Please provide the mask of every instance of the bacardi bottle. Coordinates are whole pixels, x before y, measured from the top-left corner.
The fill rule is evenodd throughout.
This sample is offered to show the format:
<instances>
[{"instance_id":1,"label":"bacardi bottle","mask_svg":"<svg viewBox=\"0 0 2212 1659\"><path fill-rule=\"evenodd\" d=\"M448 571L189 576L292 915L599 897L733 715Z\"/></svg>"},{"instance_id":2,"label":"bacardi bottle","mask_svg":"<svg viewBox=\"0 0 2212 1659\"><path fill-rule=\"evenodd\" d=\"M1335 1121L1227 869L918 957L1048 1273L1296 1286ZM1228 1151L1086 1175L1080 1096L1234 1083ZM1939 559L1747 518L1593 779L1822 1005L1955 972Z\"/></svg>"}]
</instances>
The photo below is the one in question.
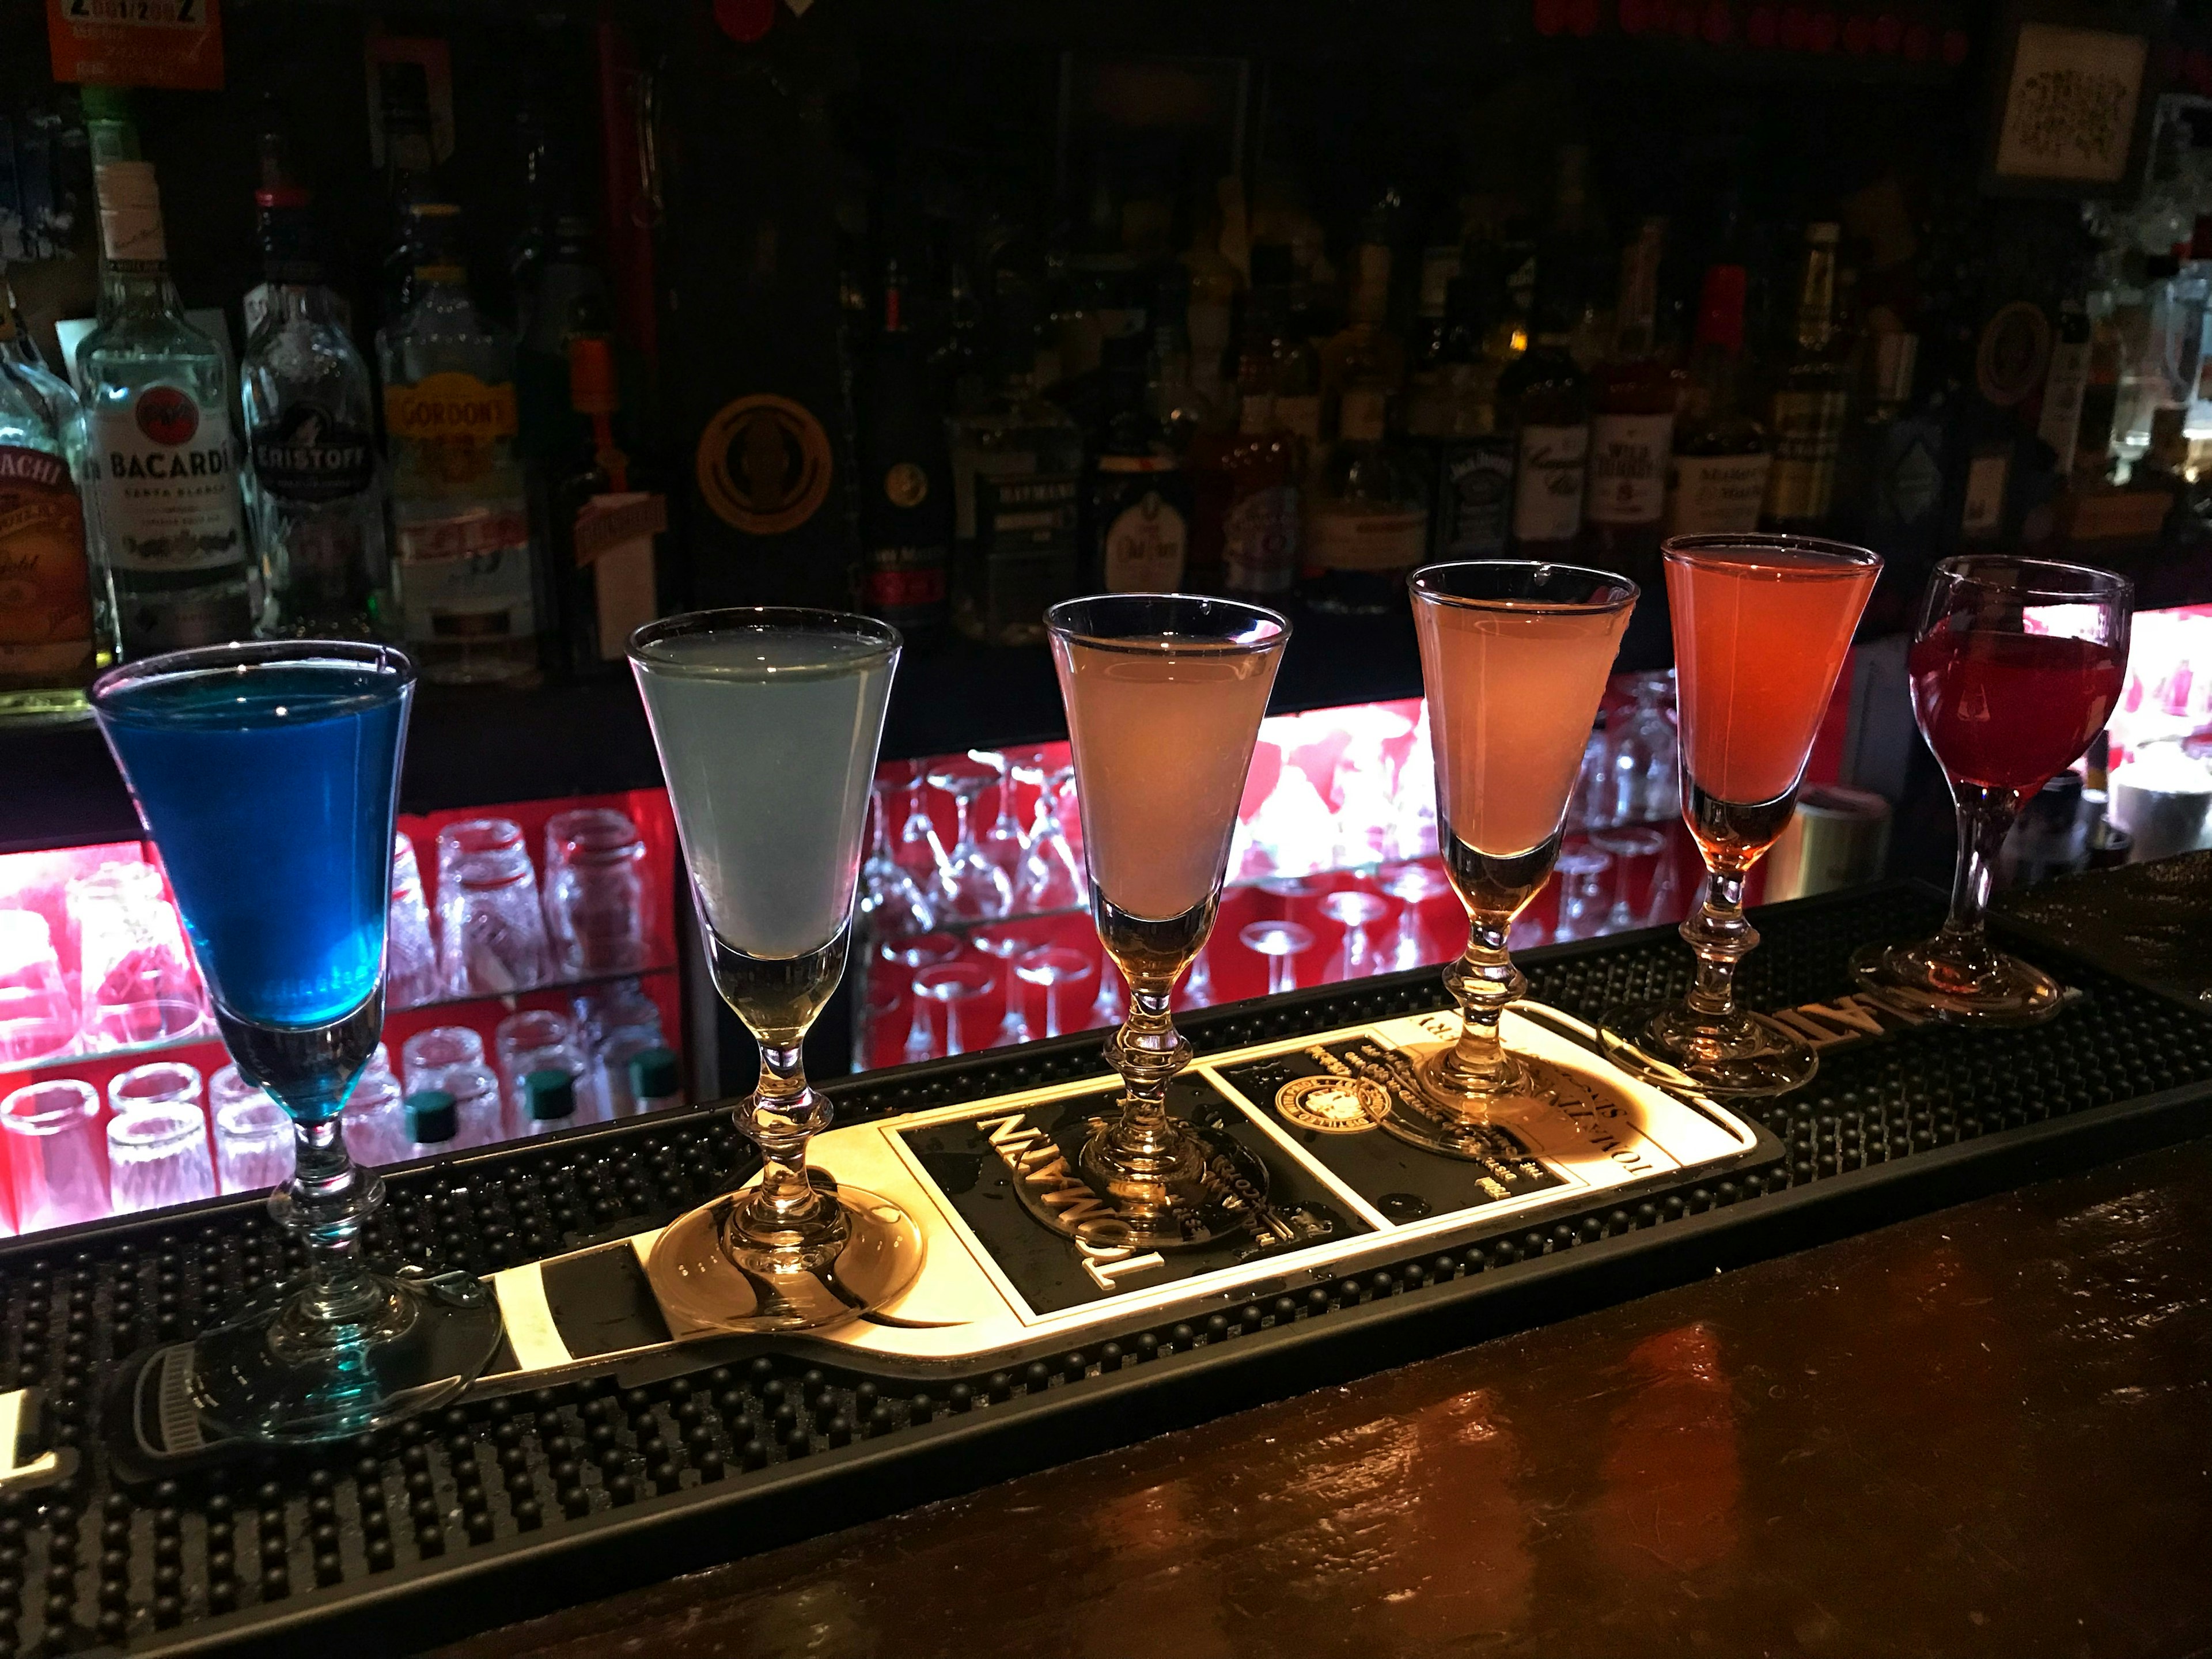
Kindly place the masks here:
<instances>
[{"instance_id":1,"label":"bacardi bottle","mask_svg":"<svg viewBox=\"0 0 2212 1659\"><path fill-rule=\"evenodd\" d=\"M131 156L137 143L111 94L98 100L87 89L88 115L111 129L95 136L96 172L103 256L98 323L78 345L76 377L84 394L85 490L94 560L115 594L122 654L132 657L244 638L252 633L255 609L249 592L250 559L222 354L216 343L187 321L168 275L158 189L151 165Z\"/></svg>"},{"instance_id":2,"label":"bacardi bottle","mask_svg":"<svg viewBox=\"0 0 2212 1659\"><path fill-rule=\"evenodd\" d=\"M377 336L391 463L396 577L404 639L427 679L449 683L523 684L534 680L538 672L538 599L523 473L516 451L518 418L512 339L482 319L470 298L459 247L459 210L449 203L420 202L412 206L410 242L423 257L413 272L414 303Z\"/></svg>"}]
</instances>

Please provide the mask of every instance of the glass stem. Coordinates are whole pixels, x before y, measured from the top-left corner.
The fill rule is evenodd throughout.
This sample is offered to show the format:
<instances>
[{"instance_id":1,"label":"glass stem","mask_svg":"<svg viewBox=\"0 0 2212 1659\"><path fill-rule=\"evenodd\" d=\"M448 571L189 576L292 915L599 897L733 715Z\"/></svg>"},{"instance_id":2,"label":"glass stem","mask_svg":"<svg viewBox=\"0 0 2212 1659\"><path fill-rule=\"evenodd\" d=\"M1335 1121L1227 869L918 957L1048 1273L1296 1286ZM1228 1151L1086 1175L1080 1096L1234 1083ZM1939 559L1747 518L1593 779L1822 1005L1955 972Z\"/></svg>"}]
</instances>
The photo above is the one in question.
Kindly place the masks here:
<instances>
[{"instance_id":1,"label":"glass stem","mask_svg":"<svg viewBox=\"0 0 2212 1659\"><path fill-rule=\"evenodd\" d=\"M1462 1034L1444 1067L1454 1086L1468 1091L1502 1091L1515 1085L1517 1070L1503 1047L1498 1030L1504 1010L1527 992L1527 979L1511 962L1506 943L1512 917L1491 915L1471 917L1468 945L1462 955L1445 969L1443 980L1463 1013Z\"/></svg>"},{"instance_id":2,"label":"glass stem","mask_svg":"<svg viewBox=\"0 0 2212 1659\"><path fill-rule=\"evenodd\" d=\"M1985 936L1985 920L1997 856L2017 814L2018 799L2012 791L1969 784L1954 785L1959 843L1948 915L1936 941L1936 954L1963 964L1977 964L1990 954Z\"/></svg>"},{"instance_id":3,"label":"glass stem","mask_svg":"<svg viewBox=\"0 0 2212 1659\"><path fill-rule=\"evenodd\" d=\"M270 1210L276 1221L307 1245L310 1284L304 1304L312 1318L328 1325L349 1324L364 1319L380 1304L381 1297L361 1256L360 1231L384 1198L380 1177L353 1163L344 1142L338 1115L312 1121L295 1120L295 1167L293 1177L271 1194Z\"/></svg>"},{"instance_id":4,"label":"glass stem","mask_svg":"<svg viewBox=\"0 0 2212 1659\"><path fill-rule=\"evenodd\" d=\"M800 1045L780 1046L762 1042L759 1083L750 1105L749 1131L763 1157L761 1180L753 1199L755 1225L784 1229L814 1217L821 1202L807 1178L806 1150L810 1138L828 1126L831 1115L827 1102L811 1090L805 1078Z\"/></svg>"},{"instance_id":5,"label":"glass stem","mask_svg":"<svg viewBox=\"0 0 2212 1659\"><path fill-rule=\"evenodd\" d=\"M1686 999L1688 1006L1699 1016L1721 1017L1734 1013L1733 980L1739 962L1759 943L1759 936L1745 916L1742 909L1743 872L1709 869L1706 893L1700 908L1680 926L1680 934L1692 947L1697 958L1696 979Z\"/></svg>"},{"instance_id":6,"label":"glass stem","mask_svg":"<svg viewBox=\"0 0 2212 1659\"><path fill-rule=\"evenodd\" d=\"M1109 1058L1126 1085L1123 1114L1108 1139L1114 1155L1131 1171L1146 1175L1172 1168L1182 1139L1170 1121L1166 1092L1170 1080L1190 1063L1192 1048L1174 1026L1170 1006L1174 978L1141 975L1131 979L1127 1015L1109 1045Z\"/></svg>"}]
</instances>

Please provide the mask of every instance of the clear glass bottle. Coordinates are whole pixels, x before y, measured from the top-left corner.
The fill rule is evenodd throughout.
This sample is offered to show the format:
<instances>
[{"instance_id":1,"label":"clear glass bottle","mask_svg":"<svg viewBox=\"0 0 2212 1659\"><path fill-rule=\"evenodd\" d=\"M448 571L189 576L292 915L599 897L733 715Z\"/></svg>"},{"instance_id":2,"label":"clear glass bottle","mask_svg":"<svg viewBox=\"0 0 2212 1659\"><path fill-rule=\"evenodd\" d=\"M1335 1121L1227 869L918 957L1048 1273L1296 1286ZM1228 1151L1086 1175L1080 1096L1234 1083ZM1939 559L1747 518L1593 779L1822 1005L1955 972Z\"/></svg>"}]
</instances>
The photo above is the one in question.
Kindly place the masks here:
<instances>
[{"instance_id":1,"label":"clear glass bottle","mask_svg":"<svg viewBox=\"0 0 2212 1659\"><path fill-rule=\"evenodd\" d=\"M450 203L417 202L411 206L410 241L426 260L414 270L414 302L377 336L391 465L395 578L404 640L426 679L440 683L526 684L539 677L538 581L521 465L516 451L518 422L513 340L483 319L470 298L460 252L460 210Z\"/></svg>"},{"instance_id":2,"label":"clear glass bottle","mask_svg":"<svg viewBox=\"0 0 2212 1659\"><path fill-rule=\"evenodd\" d=\"M101 231L101 285L98 323L77 347L77 379L84 395L84 495L94 566L113 587L122 655L137 657L250 636L255 609L223 355L216 342L187 321L168 274L158 190L152 166L140 159L123 95L106 88L84 88L91 137Z\"/></svg>"},{"instance_id":3,"label":"clear glass bottle","mask_svg":"<svg viewBox=\"0 0 2212 1659\"><path fill-rule=\"evenodd\" d=\"M1002 280L997 297L1000 372L995 390L980 410L948 419L948 443L954 478L956 520L954 623L967 635L996 644L1036 644L1045 640L1044 611L1077 589L1079 554L1079 509L1084 465L1084 437L1074 420L1037 392L1036 298L1019 281Z\"/></svg>"},{"instance_id":4,"label":"clear glass bottle","mask_svg":"<svg viewBox=\"0 0 2212 1659\"><path fill-rule=\"evenodd\" d=\"M88 713L83 690L94 673L114 659L112 596L92 580L71 453L78 440L78 401L66 381L48 371L18 317L3 264L0 264L0 724L70 720Z\"/></svg>"},{"instance_id":5,"label":"clear glass bottle","mask_svg":"<svg viewBox=\"0 0 2212 1659\"><path fill-rule=\"evenodd\" d=\"M257 191L266 280L264 310L240 362L240 407L246 434L246 501L258 550L263 592L262 633L277 637L396 638L390 591L384 480L374 435L374 391L368 367L348 334L315 252L307 192L281 185Z\"/></svg>"}]
</instances>

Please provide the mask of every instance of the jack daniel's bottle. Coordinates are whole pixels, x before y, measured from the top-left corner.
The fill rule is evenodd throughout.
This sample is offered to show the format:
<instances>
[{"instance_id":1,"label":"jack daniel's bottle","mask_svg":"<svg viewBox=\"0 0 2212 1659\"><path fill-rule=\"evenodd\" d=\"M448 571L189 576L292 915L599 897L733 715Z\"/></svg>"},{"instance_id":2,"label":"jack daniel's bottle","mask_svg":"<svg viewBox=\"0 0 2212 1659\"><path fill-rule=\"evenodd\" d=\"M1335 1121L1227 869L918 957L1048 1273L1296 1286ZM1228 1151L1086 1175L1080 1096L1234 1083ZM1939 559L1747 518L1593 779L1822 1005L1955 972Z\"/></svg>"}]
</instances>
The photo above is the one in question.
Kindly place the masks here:
<instances>
[{"instance_id":1,"label":"jack daniel's bottle","mask_svg":"<svg viewBox=\"0 0 2212 1659\"><path fill-rule=\"evenodd\" d=\"M217 343L187 321L168 276L158 191L152 167L137 157L137 140L118 93L88 87L84 94L93 143L103 252L99 321L77 348L78 379L85 394L86 494L95 562L113 583L124 655L132 657L244 638L252 633L248 547L222 357Z\"/></svg>"}]
</instances>

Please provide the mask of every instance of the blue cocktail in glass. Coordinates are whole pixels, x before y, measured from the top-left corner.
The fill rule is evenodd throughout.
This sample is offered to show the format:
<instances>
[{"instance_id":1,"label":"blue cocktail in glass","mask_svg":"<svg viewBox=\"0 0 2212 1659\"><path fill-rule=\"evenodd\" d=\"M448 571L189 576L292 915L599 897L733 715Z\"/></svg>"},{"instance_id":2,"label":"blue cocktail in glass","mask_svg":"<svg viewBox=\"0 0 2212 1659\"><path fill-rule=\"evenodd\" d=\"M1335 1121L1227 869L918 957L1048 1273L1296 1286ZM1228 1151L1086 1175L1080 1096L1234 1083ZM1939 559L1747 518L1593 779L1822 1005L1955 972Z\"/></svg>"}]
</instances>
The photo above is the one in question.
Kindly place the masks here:
<instances>
[{"instance_id":1,"label":"blue cocktail in glass","mask_svg":"<svg viewBox=\"0 0 2212 1659\"><path fill-rule=\"evenodd\" d=\"M204 1416L231 1435L282 1442L342 1437L440 1404L467 1386L491 1356L501 1328L495 1297L473 1279L375 1273L361 1261L359 1231L382 1196L379 1178L350 1162L338 1125L344 1102L377 1044L382 1021L385 933L400 760L416 671L404 654L388 647L325 641L220 646L149 659L103 675L90 692L94 712L163 860L226 1042L242 1075L283 1105L296 1126L296 1173L271 1195L272 1213L310 1247L307 1278L200 1335L194 1347L194 1395Z\"/></svg>"}]
</instances>

